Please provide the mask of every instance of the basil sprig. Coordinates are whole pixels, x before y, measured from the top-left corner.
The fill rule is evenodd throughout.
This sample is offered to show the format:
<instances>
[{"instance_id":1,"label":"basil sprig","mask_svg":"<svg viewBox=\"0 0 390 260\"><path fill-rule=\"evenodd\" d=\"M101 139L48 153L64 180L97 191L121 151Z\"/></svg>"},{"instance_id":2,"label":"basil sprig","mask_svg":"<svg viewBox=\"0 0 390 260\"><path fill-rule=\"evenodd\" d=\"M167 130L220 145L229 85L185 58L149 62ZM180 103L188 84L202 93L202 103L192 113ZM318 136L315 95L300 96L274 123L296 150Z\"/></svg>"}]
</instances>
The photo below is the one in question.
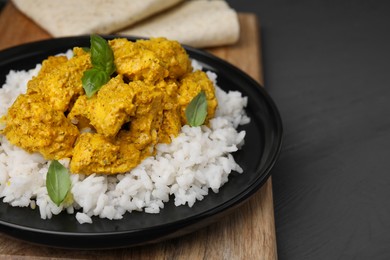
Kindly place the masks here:
<instances>
[{"instance_id":1,"label":"basil sprig","mask_svg":"<svg viewBox=\"0 0 390 260\"><path fill-rule=\"evenodd\" d=\"M116 70L114 62L114 55L112 50L105 39L97 35L91 35L90 41L91 45L90 51L91 53L91 61L94 68L100 70L104 71L108 74L111 75Z\"/></svg>"},{"instance_id":2,"label":"basil sprig","mask_svg":"<svg viewBox=\"0 0 390 260\"><path fill-rule=\"evenodd\" d=\"M100 88L110 80L110 76L115 72L116 68L114 62L114 55L112 50L105 39L97 35L91 35L90 40L91 46L90 48L92 68L85 71L83 75L82 80L83 87L88 98L92 97Z\"/></svg>"},{"instance_id":3,"label":"basil sprig","mask_svg":"<svg viewBox=\"0 0 390 260\"><path fill-rule=\"evenodd\" d=\"M205 92L203 90L196 96L195 96L187 106L185 112L186 117L187 121L190 126L199 126L203 124L204 123L207 116L207 100Z\"/></svg>"},{"instance_id":4,"label":"basil sprig","mask_svg":"<svg viewBox=\"0 0 390 260\"><path fill-rule=\"evenodd\" d=\"M46 186L49 196L54 203L58 206L63 202L71 188L71 182L69 174L68 169L59 162L57 160L53 160L50 165L48 171L46 178Z\"/></svg>"}]
</instances>

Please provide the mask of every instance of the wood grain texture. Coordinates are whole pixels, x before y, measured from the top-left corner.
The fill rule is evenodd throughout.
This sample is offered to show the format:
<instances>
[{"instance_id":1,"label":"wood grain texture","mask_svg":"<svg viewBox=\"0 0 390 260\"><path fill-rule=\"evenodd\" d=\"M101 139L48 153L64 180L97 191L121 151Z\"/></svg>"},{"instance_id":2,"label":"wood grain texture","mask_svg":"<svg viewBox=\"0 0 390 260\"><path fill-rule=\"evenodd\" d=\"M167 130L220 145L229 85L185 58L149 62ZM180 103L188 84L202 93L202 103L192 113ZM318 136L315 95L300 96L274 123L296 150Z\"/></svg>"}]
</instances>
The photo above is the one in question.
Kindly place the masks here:
<instances>
[{"instance_id":1,"label":"wood grain texture","mask_svg":"<svg viewBox=\"0 0 390 260\"><path fill-rule=\"evenodd\" d=\"M247 202L231 214L223 218L216 223L188 235L151 245L124 249L93 251L72 250L58 249L35 245L0 234L0 259L7 259L131 259L268 259L277 259L273 201L271 179L269 179L261 189ZM239 42L232 46L213 48L208 51L242 69L262 84L263 80L261 61L261 51L258 23L255 15L246 13L239 15L241 34ZM8 3L0 15L0 32L2 36L0 40L0 50L23 43L52 38L49 34L35 24L28 18L19 12L12 4Z\"/></svg>"}]
</instances>

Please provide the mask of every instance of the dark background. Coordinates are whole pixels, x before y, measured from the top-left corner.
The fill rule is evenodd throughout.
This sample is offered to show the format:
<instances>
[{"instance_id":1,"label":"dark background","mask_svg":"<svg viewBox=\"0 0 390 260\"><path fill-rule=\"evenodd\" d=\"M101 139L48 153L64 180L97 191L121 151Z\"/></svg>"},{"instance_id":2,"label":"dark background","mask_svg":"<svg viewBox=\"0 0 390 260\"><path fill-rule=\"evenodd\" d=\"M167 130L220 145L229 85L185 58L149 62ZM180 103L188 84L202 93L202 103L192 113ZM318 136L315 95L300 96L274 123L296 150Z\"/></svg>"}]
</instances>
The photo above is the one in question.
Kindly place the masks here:
<instances>
[{"instance_id":1,"label":"dark background","mask_svg":"<svg viewBox=\"0 0 390 260\"><path fill-rule=\"evenodd\" d=\"M279 259L390 259L390 61L390 1L331 1L309 0L305 1L277 0L260 1L248 0L229 0L230 5L238 11L254 12L258 15L262 34L265 87L278 105L283 119L285 132L283 149L279 160L272 172L278 251Z\"/></svg>"},{"instance_id":2,"label":"dark background","mask_svg":"<svg viewBox=\"0 0 390 260\"><path fill-rule=\"evenodd\" d=\"M285 132L283 149L278 162L272 172L278 251L279 259L390 259L390 72L390 1L345 1L308 0L304 1L278 0L257 1L253 0L227 0L236 11L257 13L261 30L265 86L279 107L283 120ZM6 0L0 0L0 5Z\"/></svg>"}]
</instances>

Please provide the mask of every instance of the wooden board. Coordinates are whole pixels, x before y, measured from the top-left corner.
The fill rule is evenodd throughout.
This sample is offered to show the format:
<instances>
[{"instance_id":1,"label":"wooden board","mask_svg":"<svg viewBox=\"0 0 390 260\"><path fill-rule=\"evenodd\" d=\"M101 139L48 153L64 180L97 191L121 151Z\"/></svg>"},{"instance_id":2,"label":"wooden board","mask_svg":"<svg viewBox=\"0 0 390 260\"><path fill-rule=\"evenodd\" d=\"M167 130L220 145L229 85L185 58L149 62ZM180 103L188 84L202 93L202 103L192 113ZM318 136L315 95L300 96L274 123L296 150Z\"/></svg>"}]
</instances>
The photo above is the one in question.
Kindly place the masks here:
<instances>
[{"instance_id":1,"label":"wooden board","mask_svg":"<svg viewBox=\"0 0 390 260\"><path fill-rule=\"evenodd\" d=\"M43 259L48 258L73 259L77 258L90 259L229 259L277 259L272 190L271 178L266 183L249 201L229 215L212 225L187 235L152 245L114 250L87 251L58 249L35 245L8 237L0 233L0 259ZM241 34L239 42L235 45L208 49L207 50L240 68L263 84L263 75L261 63L261 51L259 30L256 15L240 12L239 17L241 28ZM51 36L18 11L12 4L8 3L0 14L0 50L23 43L51 38Z\"/></svg>"}]
</instances>

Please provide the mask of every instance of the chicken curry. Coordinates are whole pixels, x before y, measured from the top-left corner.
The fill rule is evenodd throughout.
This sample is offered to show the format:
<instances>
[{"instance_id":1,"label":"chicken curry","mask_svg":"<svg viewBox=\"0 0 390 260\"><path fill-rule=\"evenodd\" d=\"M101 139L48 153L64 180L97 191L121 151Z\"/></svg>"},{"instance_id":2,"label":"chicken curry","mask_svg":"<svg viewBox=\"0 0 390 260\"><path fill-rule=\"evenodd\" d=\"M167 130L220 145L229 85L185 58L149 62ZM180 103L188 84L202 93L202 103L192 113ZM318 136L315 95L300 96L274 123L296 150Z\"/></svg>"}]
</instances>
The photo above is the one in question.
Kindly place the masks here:
<instances>
[{"instance_id":1,"label":"chicken curry","mask_svg":"<svg viewBox=\"0 0 390 260\"><path fill-rule=\"evenodd\" d=\"M139 164L144 158L153 155L156 143L170 143L172 138L178 135L182 126L187 124L185 109L194 97L203 90L207 100L207 113L206 122L213 117L217 106L214 85L203 71L193 71L189 57L185 50L178 42L160 38L148 40L140 40L133 42L126 39L115 39L108 41L114 57L115 71L104 85L91 97L87 97L83 88L82 78L85 71L92 68L90 51L76 46L73 50L73 57L69 59L65 56L52 56L45 60L39 73L28 82L26 93L19 96L10 108L4 119L6 125L2 132L12 144L19 146L29 152L38 152L51 161L70 157L70 172L86 174L98 173L105 174L114 174L127 172Z\"/></svg>"}]
</instances>

